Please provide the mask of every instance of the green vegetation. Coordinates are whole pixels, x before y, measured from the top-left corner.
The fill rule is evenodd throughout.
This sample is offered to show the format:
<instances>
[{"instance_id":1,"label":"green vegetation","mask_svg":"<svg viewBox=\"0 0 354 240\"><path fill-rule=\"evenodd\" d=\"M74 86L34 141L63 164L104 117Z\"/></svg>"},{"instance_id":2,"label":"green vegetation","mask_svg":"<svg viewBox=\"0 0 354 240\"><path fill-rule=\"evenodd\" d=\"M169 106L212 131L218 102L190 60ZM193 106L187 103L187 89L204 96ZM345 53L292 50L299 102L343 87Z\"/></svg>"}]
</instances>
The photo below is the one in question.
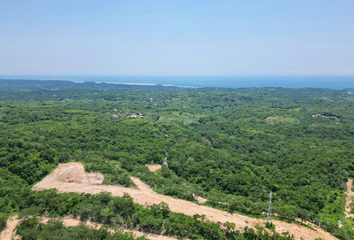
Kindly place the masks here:
<instances>
[{"instance_id":1,"label":"green vegetation","mask_svg":"<svg viewBox=\"0 0 354 240\"><path fill-rule=\"evenodd\" d=\"M97 230L87 227L83 224L76 227L65 228L61 221L50 221L46 224L41 224L37 217L23 219L17 228L17 232L24 240L39 239L98 239L108 239L131 240L135 238L129 233L124 233L116 229L113 234L109 232L109 228L113 227L106 225ZM209 236L209 239L222 239L245 240L255 240L270 239L279 240L294 239L286 234L283 236L265 231L262 228L258 229L257 233L252 229L247 229L247 227L243 233L238 232L233 234L227 233L226 238L215 236ZM137 240L142 240L147 239L144 237L138 237ZM201 238L193 238L197 240Z\"/></svg>"},{"instance_id":2,"label":"green vegetation","mask_svg":"<svg viewBox=\"0 0 354 240\"><path fill-rule=\"evenodd\" d=\"M275 116L271 116L266 119L266 122L270 124L281 123L300 123L298 119L294 118L287 117Z\"/></svg>"},{"instance_id":3,"label":"green vegetation","mask_svg":"<svg viewBox=\"0 0 354 240\"><path fill-rule=\"evenodd\" d=\"M245 239L254 239L255 233L251 230L241 233L233 230L233 225L226 225L229 227L223 230L220 225L199 220L200 216L189 217L183 214L171 212L166 204L152 205L145 208L139 204L134 204L132 199L127 195L121 198L117 197L112 197L107 193L102 193L97 195L68 193L58 194L55 189L44 191L35 192L30 190L23 181L21 185L11 186L8 182L0 189L5 195L5 204L7 204L7 209L1 208L6 211L22 211L20 217L24 217L24 219L19 227L19 234L25 239L38 239L35 237L45 236L51 231L59 236L66 234L87 234L91 233L95 236L101 236L101 234L108 234L104 231L97 231L84 228L63 229L61 225L56 222L46 227L39 223L37 218L27 217L44 215L52 217L67 216L80 217L81 220L87 220L112 226L120 226L129 229L138 229L146 232L176 236L185 238L198 239L234 239L240 236L251 236ZM285 239L277 234L273 233L275 239ZM19 178L13 175L11 179L15 180Z\"/></svg>"},{"instance_id":4,"label":"green vegetation","mask_svg":"<svg viewBox=\"0 0 354 240\"><path fill-rule=\"evenodd\" d=\"M65 228L62 223L63 222L51 220L46 224L41 224L36 216L32 218L23 219L21 223L17 228L17 232L20 237L25 240L40 239L70 239L74 240L89 239L99 240L103 239L114 240L112 239L127 240L131 240L135 239L140 240L144 240L147 238L143 237L134 238L131 233L124 233L116 229L114 234L110 233L106 227L102 227L98 230L91 228L87 227L82 224L76 227Z\"/></svg>"},{"instance_id":5,"label":"green vegetation","mask_svg":"<svg viewBox=\"0 0 354 240\"><path fill-rule=\"evenodd\" d=\"M1 231L4 227L5 228L8 217L8 214L2 213L0 213L0 229Z\"/></svg>"},{"instance_id":6,"label":"green vegetation","mask_svg":"<svg viewBox=\"0 0 354 240\"><path fill-rule=\"evenodd\" d=\"M88 172L98 172L103 174L104 175L104 179L103 184L116 185L121 185L127 187L135 187L135 185L129 177L129 175L125 169L121 169L116 161L109 161L109 162L102 159L96 159L96 160L95 164L91 164L90 162L85 162L85 170Z\"/></svg>"},{"instance_id":7,"label":"green vegetation","mask_svg":"<svg viewBox=\"0 0 354 240\"><path fill-rule=\"evenodd\" d=\"M324 89L215 89L211 88L191 89L134 86L134 91L124 90L103 91L86 89L50 91L0 92L0 226L8 214L24 210L33 204L21 205L23 194L32 194L29 188L47 175L60 163L79 161L83 163L87 171L104 173L105 177L104 183L132 186L129 175L137 176L160 193L193 201L193 194L207 198L206 204L233 212L258 215L267 211L269 192L273 192L273 209L280 217L292 220L299 218L319 225L341 239L353 239L354 232L348 226L338 229L339 220L344 221L345 184L348 178L354 177L354 152L351 147L354 137L354 96L344 91ZM162 164L167 157L168 168L164 167L156 173L149 172L145 164ZM48 211L52 214L60 214L61 203L50 198L50 202L58 207L49 211L46 206L42 212ZM13 194L20 194L18 202L14 201ZM312 117L316 114L335 117ZM203 236L198 232L193 232L194 236ZM201 230L204 223L198 223Z\"/></svg>"}]
</instances>

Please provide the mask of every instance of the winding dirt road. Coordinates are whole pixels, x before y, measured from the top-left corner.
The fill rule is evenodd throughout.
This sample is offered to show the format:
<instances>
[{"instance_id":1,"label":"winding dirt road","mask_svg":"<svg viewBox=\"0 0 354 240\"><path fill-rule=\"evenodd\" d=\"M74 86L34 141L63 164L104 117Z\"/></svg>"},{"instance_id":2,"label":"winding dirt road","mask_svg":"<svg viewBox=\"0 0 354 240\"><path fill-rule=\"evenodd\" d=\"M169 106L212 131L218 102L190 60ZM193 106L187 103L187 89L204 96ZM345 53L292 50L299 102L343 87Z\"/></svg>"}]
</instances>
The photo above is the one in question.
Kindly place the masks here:
<instances>
[{"instance_id":1,"label":"winding dirt road","mask_svg":"<svg viewBox=\"0 0 354 240\"><path fill-rule=\"evenodd\" d=\"M32 188L34 190L44 190L52 188L56 188L60 192L88 193L93 194L97 194L101 192L109 192L114 196L122 197L124 193L128 193L133 199L136 204L145 205L159 204L161 202L167 203L171 211L185 214L191 216L196 214L205 215L206 219L215 222L219 222L223 223L228 222L236 224L236 230L243 231L244 227L253 227L257 225L264 226L266 221L262 219L257 219L238 214L231 214L220 210L205 206L201 206L195 203L155 193L150 187L139 180L139 179L132 177L132 179L138 188L126 188L121 186L105 185L98 185L103 182L103 177L98 174L86 173L81 163L68 163L61 164L50 174ZM294 223L288 223L281 221L273 220L276 232L280 234L288 231L290 235L294 235L297 240L303 239L310 240L317 238L321 238L327 240L333 240L337 239L318 227L316 231ZM101 182L96 179L102 179Z\"/></svg>"}]
</instances>

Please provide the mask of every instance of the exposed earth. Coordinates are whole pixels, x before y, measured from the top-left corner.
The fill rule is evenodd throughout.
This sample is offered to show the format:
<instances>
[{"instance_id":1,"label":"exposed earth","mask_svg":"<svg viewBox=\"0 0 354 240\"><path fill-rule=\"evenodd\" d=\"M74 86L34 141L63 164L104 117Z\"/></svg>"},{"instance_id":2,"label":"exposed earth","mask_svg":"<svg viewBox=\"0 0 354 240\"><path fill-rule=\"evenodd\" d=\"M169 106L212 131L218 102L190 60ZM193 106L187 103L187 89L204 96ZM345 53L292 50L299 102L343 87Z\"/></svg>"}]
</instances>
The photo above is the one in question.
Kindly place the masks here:
<instances>
[{"instance_id":1,"label":"exposed earth","mask_svg":"<svg viewBox=\"0 0 354 240\"><path fill-rule=\"evenodd\" d=\"M11 218L10 216L6 223L6 226L0 234L0 240L8 240L15 239L13 240L20 239L20 237L14 235L13 231L17 225L19 221L17 218L17 216L12 216Z\"/></svg>"},{"instance_id":2,"label":"exposed earth","mask_svg":"<svg viewBox=\"0 0 354 240\"><path fill-rule=\"evenodd\" d=\"M346 201L345 212L346 218L350 218L348 217L354 218L354 214L353 213L349 213L351 212L351 208L350 206L352 202L354 196L354 192L352 190L352 186L353 180L351 179L349 179L347 183L347 187L346 196L347 194Z\"/></svg>"},{"instance_id":3,"label":"exposed earth","mask_svg":"<svg viewBox=\"0 0 354 240\"><path fill-rule=\"evenodd\" d=\"M146 164L145 166L149 168L148 169L152 172L156 171L160 169L161 169L161 165L150 165Z\"/></svg>"},{"instance_id":4,"label":"exposed earth","mask_svg":"<svg viewBox=\"0 0 354 240\"><path fill-rule=\"evenodd\" d=\"M8 219L7 224L5 228L1 233L0 236L0 240L8 240L15 239L13 240L21 239L20 237L15 235L14 230L20 220L18 219L16 215ZM136 230L130 230L122 229L124 233L125 232L132 232L135 237L139 237L144 236L149 239L154 240L176 240L177 238L148 233L141 232ZM79 225L80 221L79 219L75 219L71 217L65 217L63 218L57 219L62 221L64 226L66 227L70 227ZM103 225L99 224L88 221L86 221L86 226L98 229ZM49 221L50 219L51 218L41 217L41 222L45 223ZM112 232L114 231L113 229Z\"/></svg>"},{"instance_id":5,"label":"exposed earth","mask_svg":"<svg viewBox=\"0 0 354 240\"><path fill-rule=\"evenodd\" d=\"M128 188L117 185L100 185L103 180L103 175L96 173L86 173L81 163L71 162L72 163L61 164L50 174L32 188L34 190L43 190L55 188L60 192L86 193L95 194L102 192L109 192L114 196L122 197L124 193L128 193L133 199L136 204L145 205L159 204L161 202L167 203L171 211L185 214L191 216L196 214L205 215L205 220L209 220L213 222L219 222L223 223L228 222L237 224L235 230L243 231L246 226L254 228L256 225L265 226L266 220L262 219L258 219L239 214L233 214L206 206L202 206L192 202L158 194L137 178L131 177L132 181L136 184L137 188ZM301 237L307 240L311 240L317 238L321 238L327 240L331 240L338 239L313 224L312 227L316 227L316 231L295 223L288 223L277 220L272 220L276 231L280 234L288 231L290 235L294 235L295 239L300 240Z\"/></svg>"}]
</instances>

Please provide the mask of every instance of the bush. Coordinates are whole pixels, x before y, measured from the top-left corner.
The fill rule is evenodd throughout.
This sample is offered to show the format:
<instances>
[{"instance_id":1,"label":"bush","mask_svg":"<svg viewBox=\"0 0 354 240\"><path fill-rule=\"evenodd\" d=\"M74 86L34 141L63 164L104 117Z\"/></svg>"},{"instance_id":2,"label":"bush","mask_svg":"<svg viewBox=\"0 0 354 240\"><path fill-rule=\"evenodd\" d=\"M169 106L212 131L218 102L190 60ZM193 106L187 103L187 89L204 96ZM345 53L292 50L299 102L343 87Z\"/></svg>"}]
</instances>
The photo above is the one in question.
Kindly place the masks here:
<instances>
[{"instance_id":1,"label":"bush","mask_svg":"<svg viewBox=\"0 0 354 240\"><path fill-rule=\"evenodd\" d=\"M1 231L6 227L6 223L9 216L7 215L9 214L1 213L0 214L0 231Z\"/></svg>"}]
</instances>

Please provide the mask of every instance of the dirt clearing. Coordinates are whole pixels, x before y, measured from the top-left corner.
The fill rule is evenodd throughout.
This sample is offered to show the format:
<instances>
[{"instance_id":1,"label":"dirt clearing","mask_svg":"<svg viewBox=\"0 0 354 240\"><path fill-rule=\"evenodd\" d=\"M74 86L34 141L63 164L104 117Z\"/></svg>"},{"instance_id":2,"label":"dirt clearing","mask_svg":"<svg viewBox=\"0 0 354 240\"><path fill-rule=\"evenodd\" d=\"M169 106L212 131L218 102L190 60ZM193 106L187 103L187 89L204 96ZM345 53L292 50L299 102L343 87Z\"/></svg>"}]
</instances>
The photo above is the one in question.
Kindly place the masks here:
<instances>
[{"instance_id":1,"label":"dirt clearing","mask_svg":"<svg viewBox=\"0 0 354 240\"><path fill-rule=\"evenodd\" d=\"M209 207L205 206L201 206L195 203L155 193L150 187L136 178L132 177L132 181L136 184L137 188L126 188L121 186L105 185L97 185L97 181L91 181L91 173L85 173L84 168L81 163L68 163L62 164L50 174L31 189L36 190L44 190L52 188L56 188L60 192L88 193L95 194L102 192L110 192L114 196L122 197L124 193L128 193L133 199L136 204L145 205L159 204L161 202L167 203L171 211L185 214L191 216L196 214L205 215L206 219L215 222L219 222L223 223L228 222L236 224L236 230L243 231L244 227L253 227L257 225L265 226L266 220L262 219L257 219L243 215L237 214L233 214ZM296 239L300 240L301 237L307 240L312 240L316 238L321 238L327 240L332 240L337 239L318 227L317 231L308 228L294 223L288 223L276 220L273 220L276 232L280 234L288 231L290 235L294 235ZM64 177L68 176L69 180ZM70 177L75 175L75 178Z\"/></svg>"},{"instance_id":2,"label":"dirt clearing","mask_svg":"<svg viewBox=\"0 0 354 240\"><path fill-rule=\"evenodd\" d=\"M145 166L149 168L148 169L152 172L154 172L160 169L161 169L161 165L150 165L146 164Z\"/></svg>"}]
</instances>

